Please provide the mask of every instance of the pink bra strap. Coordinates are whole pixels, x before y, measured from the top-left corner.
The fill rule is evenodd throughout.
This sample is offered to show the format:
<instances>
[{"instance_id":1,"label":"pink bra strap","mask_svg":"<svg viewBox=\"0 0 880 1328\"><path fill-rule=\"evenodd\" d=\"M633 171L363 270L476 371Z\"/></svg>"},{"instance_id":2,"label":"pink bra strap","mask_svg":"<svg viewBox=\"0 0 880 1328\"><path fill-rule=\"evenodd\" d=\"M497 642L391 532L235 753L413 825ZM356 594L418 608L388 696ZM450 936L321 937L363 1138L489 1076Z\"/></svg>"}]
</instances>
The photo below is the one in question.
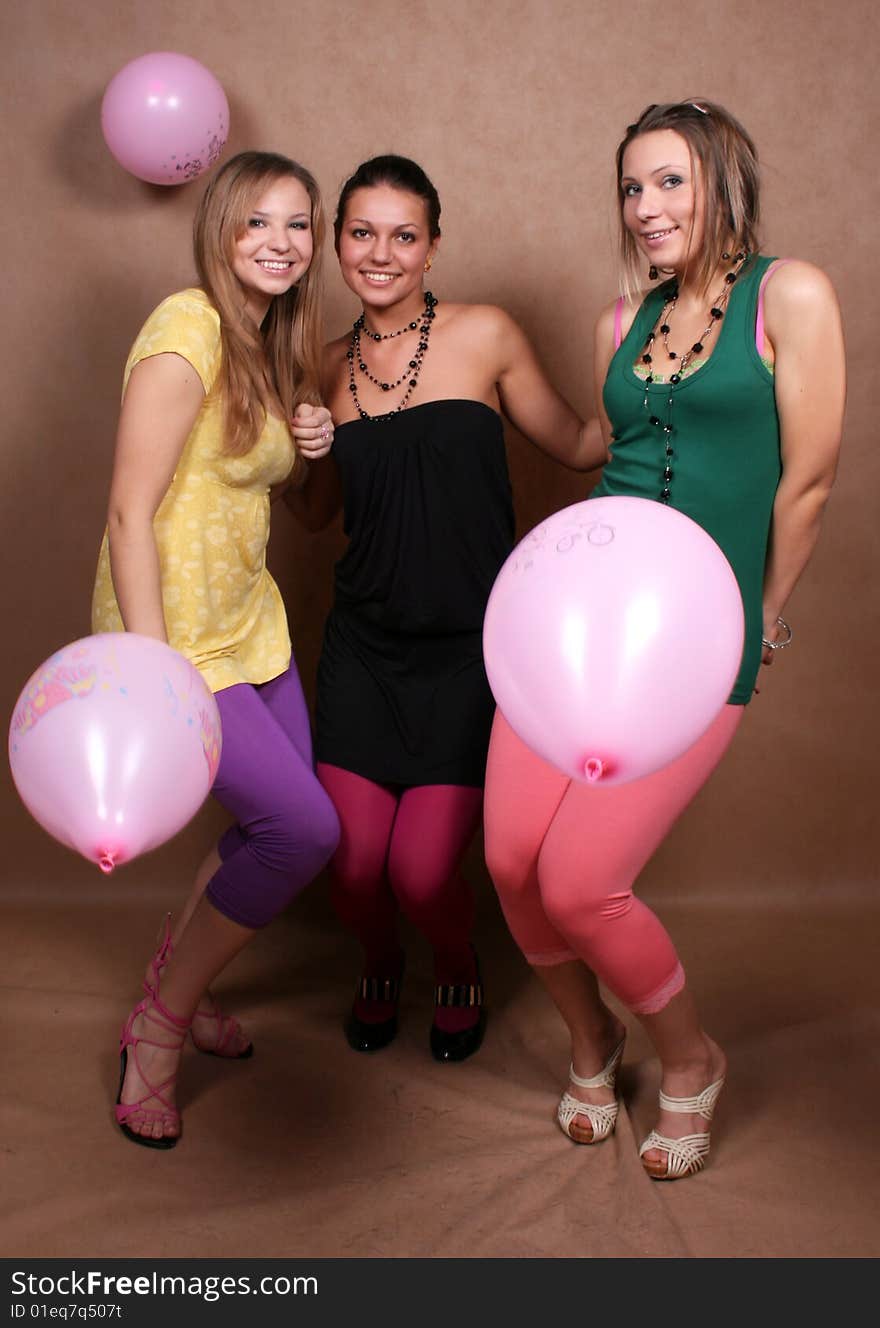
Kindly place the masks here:
<instances>
[{"instance_id":1,"label":"pink bra strap","mask_svg":"<svg viewBox=\"0 0 880 1328\"><path fill-rule=\"evenodd\" d=\"M769 279L779 268L792 260L788 259L780 259L770 265L764 275L760 284L757 307L755 334L756 345L759 355L764 356L764 296L765 288Z\"/></svg>"},{"instance_id":2,"label":"pink bra strap","mask_svg":"<svg viewBox=\"0 0 880 1328\"><path fill-rule=\"evenodd\" d=\"M616 351L622 343L622 330L623 298L622 296L617 299L615 306L614 323L614 347Z\"/></svg>"}]
</instances>

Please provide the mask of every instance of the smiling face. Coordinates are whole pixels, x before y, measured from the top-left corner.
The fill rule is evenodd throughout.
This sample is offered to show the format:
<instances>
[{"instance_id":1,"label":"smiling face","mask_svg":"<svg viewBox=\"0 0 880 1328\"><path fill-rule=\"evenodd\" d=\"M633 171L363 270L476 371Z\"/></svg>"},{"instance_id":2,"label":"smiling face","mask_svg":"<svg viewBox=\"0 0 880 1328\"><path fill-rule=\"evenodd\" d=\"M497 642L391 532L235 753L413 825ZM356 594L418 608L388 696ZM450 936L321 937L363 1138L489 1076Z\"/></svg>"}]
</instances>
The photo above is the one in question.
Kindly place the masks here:
<instances>
[{"instance_id":1,"label":"smiling face","mask_svg":"<svg viewBox=\"0 0 880 1328\"><path fill-rule=\"evenodd\" d=\"M423 297L422 282L426 263L436 250L439 239L431 239L425 200L414 194L385 184L354 189L347 201L337 249L343 280L365 305L381 310L408 304L421 305Z\"/></svg>"},{"instance_id":2,"label":"smiling face","mask_svg":"<svg viewBox=\"0 0 880 1328\"><path fill-rule=\"evenodd\" d=\"M686 140L674 130L664 129L637 135L627 146L623 157L620 186L623 200L623 222L641 251L658 269L680 273L699 255L703 242L704 227L698 166L692 159Z\"/></svg>"},{"instance_id":3,"label":"smiling face","mask_svg":"<svg viewBox=\"0 0 880 1328\"><path fill-rule=\"evenodd\" d=\"M262 322L272 298L287 291L304 276L312 259L313 244L310 196L299 179L284 176L268 186L257 198L247 214L244 232L235 240L231 267L245 291L247 307L258 323Z\"/></svg>"}]
</instances>

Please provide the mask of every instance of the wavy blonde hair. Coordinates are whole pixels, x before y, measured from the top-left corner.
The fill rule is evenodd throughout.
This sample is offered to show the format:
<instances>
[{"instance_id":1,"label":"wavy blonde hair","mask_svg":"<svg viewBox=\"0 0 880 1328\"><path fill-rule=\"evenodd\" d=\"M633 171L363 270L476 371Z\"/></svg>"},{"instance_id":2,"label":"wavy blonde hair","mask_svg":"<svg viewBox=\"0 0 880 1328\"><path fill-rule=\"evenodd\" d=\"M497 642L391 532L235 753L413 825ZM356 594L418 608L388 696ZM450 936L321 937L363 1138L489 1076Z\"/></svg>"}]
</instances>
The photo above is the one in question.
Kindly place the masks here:
<instances>
[{"instance_id":1,"label":"wavy blonde hair","mask_svg":"<svg viewBox=\"0 0 880 1328\"><path fill-rule=\"evenodd\" d=\"M222 358L215 389L224 405L224 453L243 456L256 444L268 414L279 416L288 425L299 402L319 403L323 318L322 268L325 220L319 188L312 174L293 160L275 153L245 151L230 159L211 180L195 215L193 240L194 256L200 283L220 319ZM235 245L245 231L249 216L261 195L277 181L290 178L300 181L310 198L313 256L307 272L293 288L272 300L262 326L258 326L245 307L245 292L232 267Z\"/></svg>"},{"instance_id":2,"label":"wavy blonde hair","mask_svg":"<svg viewBox=\"0 0 880 1328\"><path fill-rule=\"evenodd\" d=\"M644 260L631 233L624 224L623 159L627 147L637 136L659 130L672 129L686 141L695 182L699 175L702 188L696 204L703 207L704 231L702 251L694 256L696 278L705 291L727 250L759 250L759 168L755 145L743 126L721 106L700 97L679 103L653 104L646 108L635 123L629 125L616 153L617 186L620 229L620 283L622 295L631 302L644 284L643 269Z\"/></svg>"}]
</instances>

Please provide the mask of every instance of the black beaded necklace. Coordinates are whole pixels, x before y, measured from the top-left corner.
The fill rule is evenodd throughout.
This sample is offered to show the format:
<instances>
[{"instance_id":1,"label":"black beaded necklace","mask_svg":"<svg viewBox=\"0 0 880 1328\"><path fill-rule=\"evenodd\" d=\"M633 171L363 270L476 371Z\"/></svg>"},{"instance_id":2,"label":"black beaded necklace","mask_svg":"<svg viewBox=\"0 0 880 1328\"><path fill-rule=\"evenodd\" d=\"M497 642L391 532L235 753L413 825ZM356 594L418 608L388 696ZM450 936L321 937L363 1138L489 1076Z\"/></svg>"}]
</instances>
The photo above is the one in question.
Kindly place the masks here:
<instances>
[{"instance_id":1,"label":"black beaded necklace","mask_svg":"<svg viewBox=\"0 0 880 1328\"><path fill-rule=\"evenodd\" d=\"M419 319L410 322L401 329L390 333L384 334L372 331L366 327L365 318L365 314L363 311L353 326L364 336L376 342L393 339L405 334L406 332L416 330L419 324Z\"/></svg>"},{"instance_id":2,"label":"black beaded necklace","mask_svg":"<svg viewBox=\"0 0 880 1328\"><path fill-rule=\"evenodd\" d=\"M351 345L346 354L349 370L349 387L353 402L361 419L374 422L387 420L404 409L417 384L423 360L428 348L430 332L435 315L435 306L439 303L429 290L424 294L425 308L420 318L411 322L398 331L387 334L372 333L365 327L365 315L363 311L353 325ZM364 359L361 349L361 334L375 341L389 340L417 329L420 335L415 351L401 375L392 382L383 381L372 373ZM393 410L377 415L370 415L362 406L358 398L355 371L356 365L361 372L384 392L388 392L407 383L406 390L400 402Z\"/></svg>"},{"instance_id":3,"label":"black beaded necklace","mask_svg":"<svg viewBox=\"0 0 880 1328\"><path fill-rule=\"evenodd\" d=\"M648 369L645 384L644 408L650 411L648 387L654 382L653 353L657 336L661 336L669 360L678 363L669 378L665 422L655 414L650 414L650 424L662 429L665 448L665 458L659 502L670 503L673 474L674 449L672 442L673 428L672 421L674 389L681 381L687 367L695 355L699 355L704 349L706 341L723 318L732 288L749 257L748 251L740 251L732 258L736 266L725 275L723 292L710 309L709 322L700 336L686 352L680 354L671 349L668 338L670 331L669 320L677 304L679 293L677 283L673 286L661 312L658 322L647 337L641 359ZM723 252L722 259L729 262L732 255Z\"/></svg>"}]
</instances>

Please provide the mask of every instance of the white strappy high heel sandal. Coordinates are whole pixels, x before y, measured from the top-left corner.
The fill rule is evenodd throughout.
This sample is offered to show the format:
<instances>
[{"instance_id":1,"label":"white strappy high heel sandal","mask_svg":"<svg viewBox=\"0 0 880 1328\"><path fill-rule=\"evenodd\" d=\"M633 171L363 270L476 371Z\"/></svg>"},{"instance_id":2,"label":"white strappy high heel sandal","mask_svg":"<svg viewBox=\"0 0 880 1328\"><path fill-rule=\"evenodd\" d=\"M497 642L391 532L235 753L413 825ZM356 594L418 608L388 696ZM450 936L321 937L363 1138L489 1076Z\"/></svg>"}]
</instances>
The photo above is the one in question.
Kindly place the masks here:
<instances>
[{"instance_id":1,"label":"white strappy high heel sandal","mask_svg":"<svg viewBox=\"0 0 880 1328\"><path fill-rule=\"evenodd\" d=\"M653 1180L672 1180L689 1176L703 1169L710 1150L710 1135L708 1131L673 1139L652 1130L640 1146L639 1155L642 1159L647 1150L655 1149L666 1151L665 1171L660 1163L643 1161L642 1165ZM660 1091L659 1100L661 1109L682 1114L699 1114L710 1124L716 1103L725 1081L723 1076L694 1097L686 1098L673 1098Z\"/></svg>"},{"instance_id":2,"label":"white strappy high heel sandal","mask_svg":"<svg viewBox=\"0 0 880 1328\"><path fill-rule=\"evenodd\" d=\"M595 1144L607 1138L614 1131L619 1109L618 1101L603 1105L595 1105L582 1102L566 1091L560 1100L557 1111L557 1119L561 1129L574 1142L580 1144ZM617 1071L623 1055L625 1039L621 1040L598 1075L583 1079L576 1074L572 1065L570 1069L570 1081L578 1087L587 1089L605 1087L615 1089ZM588 1137L585 1128L574 1123L575 1116L587 1116L593 1129Z\"/></svg>"}]
</instances>

